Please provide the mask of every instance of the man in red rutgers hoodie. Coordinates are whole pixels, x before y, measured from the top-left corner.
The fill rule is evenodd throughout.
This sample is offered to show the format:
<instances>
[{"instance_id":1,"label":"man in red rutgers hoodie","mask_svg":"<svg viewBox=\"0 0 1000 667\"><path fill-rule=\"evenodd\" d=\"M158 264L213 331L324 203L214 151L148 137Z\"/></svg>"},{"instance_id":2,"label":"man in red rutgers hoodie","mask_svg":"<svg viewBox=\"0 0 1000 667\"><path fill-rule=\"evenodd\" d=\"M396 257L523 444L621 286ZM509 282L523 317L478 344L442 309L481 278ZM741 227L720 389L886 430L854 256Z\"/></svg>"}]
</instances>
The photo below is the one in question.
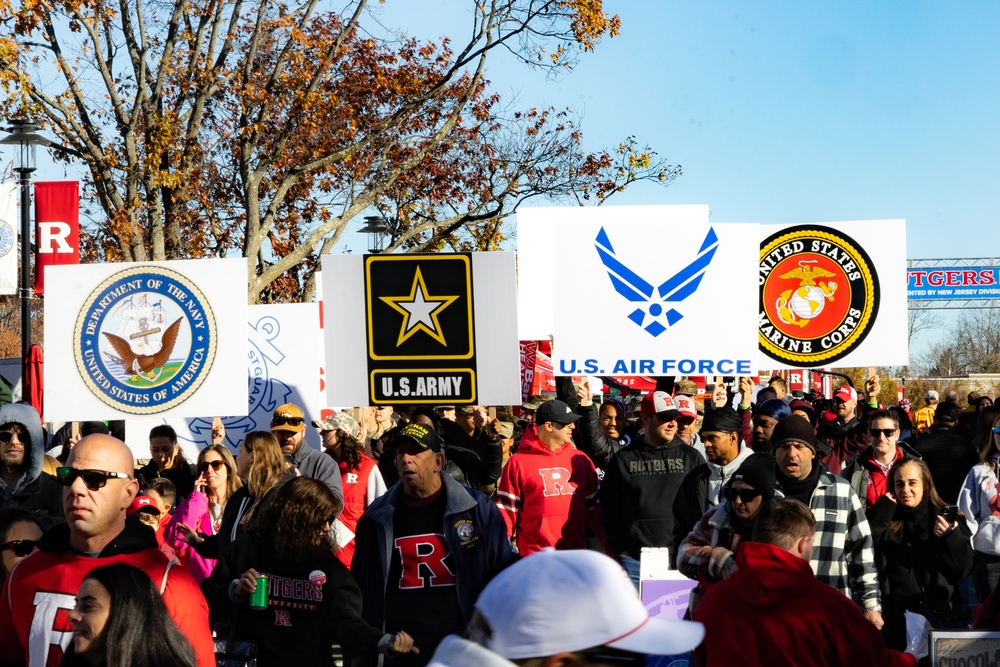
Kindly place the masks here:
<instances>
[{"instance_id":1,"label":"man in red rutgers hoodie","mask_svg":"<svg viewBox=\"0 0 1000 667\"><path fill-rule=\"evenodd\" d=\"M582 549L587 547L587 522L608 550L600 523L598 500L599 483L596 469L587 455L572 446L574 424L580 417L562 401L552 400L544 403L537 409L535 424L529 425L522 438L518 452L511 457L502 475L497 491L497 503L507 526L508 534L522 556L530 554L549 546L559 549Z\"/></svg>"},{"instance_id":2,"label":"man in red rutgers hoodie","mask_svg":"<svg viewBox=\"0 0 1000 667\"><path fill-rule=\"evenodd\" d=\"M126 518L126 512L138 492L138 482L132 478L134 464L131 452L125 444L109 435L93 434L81 440L73 449L65 467L59 469L58 481L64 486L63 499L67 523L52 527L38 543L38 551L20 562L9 575L0 594L0 663L24 664L30 667L50 667L59 664L73 637L67 614L75 605L75 597L85 576L95 567L122 562L135 566L146 572L160 591L170 616L194 647L199 667L213 667L216 663L206 600L186 568L173 563L159 550L153 529L141 523L136 515Z\"/></svg>"}]
</instances>

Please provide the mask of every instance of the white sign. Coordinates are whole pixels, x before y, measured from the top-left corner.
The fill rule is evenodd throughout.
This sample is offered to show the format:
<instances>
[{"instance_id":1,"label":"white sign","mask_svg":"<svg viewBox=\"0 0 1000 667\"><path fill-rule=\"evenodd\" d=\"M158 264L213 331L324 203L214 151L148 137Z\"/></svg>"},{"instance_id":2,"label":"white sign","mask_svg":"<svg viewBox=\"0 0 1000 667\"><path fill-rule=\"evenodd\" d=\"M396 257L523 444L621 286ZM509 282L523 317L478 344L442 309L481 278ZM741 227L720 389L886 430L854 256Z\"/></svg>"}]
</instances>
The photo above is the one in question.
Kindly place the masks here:
<instances>
[{"instance_id":1,"label":"white sign","mask_svg":"<svg viewBox=\"0 0 1000 667\"><path fill-rule=\"evenodd\" d=\"M326 348L325 378L328 404L338 406L452 404L510 405L520 403L519 354L515 308L515 262L513 253L493 252L464 254L326 255L322 261L323 305Z\"/></svg>"},{"instance_id":2,"label":"white sign","mask_svg":"<svg viewBox=\"0 0 1000 667\"><path fill-rule=\"evenodd\" d=\"M319 305L314 303L298 304L257 305L248 307L246 371L249 401L235 416L221 416L226 430L225 442L234 453L245 436L250 431L268 431L271 417L276 407L290 402L303 409L307 423L305 441L318 450L320 445L318 432L310 425L312 421L320 419L322 400L319 381L320 358L316 351L315 338L319 325ZM178 439L188 460L193 461L202 447L210 443L213 415L207 414L193 419L176 419L172 418L144 419L132 418L126 420L126 439L137 458L149 458L148 433L153 426L168 423L178 432Z\"/></svg>"},{"instance_id":3,"label":"white sign","mask_svg":"<svg viewBox=\"0 0 1000 667\"><path fill-rule=\"evenodd\" d=\"M756 367L757 345L753 324L756 320L757 289L751 278L757 265L754 249L760 232L757 224L718 224L665 221L624 222L610 215L607 219L557 223L554 269L558 278L550 294L555 315L553 354L556 376L585 374L669 376L674 375L750 375Z\"/></svg>"},{"instance_id":4,"label":"white sign","mask_svg":"<svg viewBox=\"0 0 1000 667\"><path fill-rule=\"evenodd\" d=\"M556 225L563 223L579 224L594 223L602 224L651 223L669 222L694 224L707 223L709 219L709 207L705 205L678 205L674 206L628 206L519 208L517 214L518 330L519 340L548 340L554 333L553 297L557 285L565 287L567 276L557 276L554 259L559 248L566 240L566 234L576 236L577 230L562 228L557 235ZM576 271L570 276L576 278Z\"/></svg>"},{"instance_id":5,"label":"white sign","mask_svg":"<svg viewBox=\"0 0 1000 667\"><path fill-rule=\"evenodd\" d=\"M905 220L872 220L864 221L778 225L762 225L758 273L760 311L757 320L762 366L770 368L858 367L908 365Z\"/></svg>"},{"instance_id":6,"label":"white sign","mask_svg":"<svg viewBox=\"0 0 1000 667\"><path fill-rule=\"evenodd\" d=\"M0 294L7 295L16 294L18 285L18 212L17 183L0 183Z\"/></svg>"},{"instance_id":7,"label":"white sign","mask_svg":"<svg viewBox=\"0 0 1000 667\"><path fill-rule=\"evenodd\" d=\"M48 266L47 278L54 287L45 297L46 362L45 367L46 417L54 421L87 421L143 416L191 417L245 413L247 404L246 384L235 380L246 376L246 259L204 259L149 263Z\"/></svg>"}]
</instances>

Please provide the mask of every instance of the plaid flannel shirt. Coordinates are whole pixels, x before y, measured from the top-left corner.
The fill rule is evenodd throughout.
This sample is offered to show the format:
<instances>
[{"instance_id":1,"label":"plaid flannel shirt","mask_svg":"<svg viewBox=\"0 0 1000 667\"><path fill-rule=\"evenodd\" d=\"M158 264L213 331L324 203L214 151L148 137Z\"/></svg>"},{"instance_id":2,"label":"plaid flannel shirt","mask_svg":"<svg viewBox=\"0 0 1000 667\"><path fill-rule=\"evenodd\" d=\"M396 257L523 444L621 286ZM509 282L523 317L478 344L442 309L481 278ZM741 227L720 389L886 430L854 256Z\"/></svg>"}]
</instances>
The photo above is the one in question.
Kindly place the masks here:
<instances>
[{"instance_id":1,"label":"plaid flannel shirt","mask_svg":"<svg viewBox=\"0 0 1000 667\"><path fill-rule=\"evenodd\" d=\"M823 466L809 504L816 520L816 535L810 564L818 579L834 587L856 602L865 611L881 609L880 593L875 562L873 541L863 502L852 489L848 481L830 472ZM821 465L817 460L813 465Z\"/></svg>"}]
</instances>

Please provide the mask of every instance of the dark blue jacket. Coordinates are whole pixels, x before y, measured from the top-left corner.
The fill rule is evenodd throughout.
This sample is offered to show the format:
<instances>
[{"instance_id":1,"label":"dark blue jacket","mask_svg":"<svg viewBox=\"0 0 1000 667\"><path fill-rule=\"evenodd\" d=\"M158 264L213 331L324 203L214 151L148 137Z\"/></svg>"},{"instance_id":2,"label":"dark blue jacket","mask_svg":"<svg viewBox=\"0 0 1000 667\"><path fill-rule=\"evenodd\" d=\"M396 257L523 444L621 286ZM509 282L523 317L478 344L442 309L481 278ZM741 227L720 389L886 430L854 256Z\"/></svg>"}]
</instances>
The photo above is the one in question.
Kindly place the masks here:
<instances>
[{"instance_id":1,"label":"dark blue jacket","mask_svg":"<svg viewBox=\"0 0 1000 667\"><path fill-rule=\"evenodd\" d=\"M464 487L449 476L442 473L446 503L441 531L447 543L457 570L457 595L466 622L470 619L477 596L491 579L519 558L508 538L505 524L494 502L478 491ZM369 624L384 630L386 589L393 539L393 515L402 491L402 483L397 483L369 506L358 522L355 539L356 545L351 571L361 590L363 599L363 617Z\"/></svg>"}]
</instances>

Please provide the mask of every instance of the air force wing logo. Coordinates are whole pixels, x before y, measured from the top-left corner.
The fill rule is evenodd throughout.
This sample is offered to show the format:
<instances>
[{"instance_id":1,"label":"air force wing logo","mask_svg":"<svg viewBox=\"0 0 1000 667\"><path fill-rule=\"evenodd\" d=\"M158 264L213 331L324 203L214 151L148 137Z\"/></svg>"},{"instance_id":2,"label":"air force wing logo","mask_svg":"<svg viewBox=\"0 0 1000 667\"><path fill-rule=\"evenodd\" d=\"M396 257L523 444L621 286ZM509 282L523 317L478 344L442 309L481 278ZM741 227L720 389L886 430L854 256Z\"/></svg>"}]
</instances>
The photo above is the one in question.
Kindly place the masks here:
<instances>
[{"instance_id":1,"label":"air force wing logo","mask_svg":"<svg viewBox=\"0 0 1000 667\"><path fill-rule=\"evenodd\" d=\"M719 241L714 229L710 227L696 257L686 266L657 287L648 282L618 259L606 232L602 226L595 240L595 246L615 290L628 301L639 305L627 317L655 338L684 317L675 307L696 291L719 246Z\"/></svg>"},{"instance_id":2,"label":"air force wing logo","mask_svg":"<svg viewBox=\"0 0 1000 667\"><path fill-rule=\"evenodd\" d=\"M218 340L215 316L205 296L194 282L177 271L155 266L143 266L116 272L106 279L88 296L77 318L73 336L74 355L78 371L89 390L102 402L126 414L147 415L163 412L184 402L198 390L207 376L215 358Z\"/></svg>"}]
</instances>

